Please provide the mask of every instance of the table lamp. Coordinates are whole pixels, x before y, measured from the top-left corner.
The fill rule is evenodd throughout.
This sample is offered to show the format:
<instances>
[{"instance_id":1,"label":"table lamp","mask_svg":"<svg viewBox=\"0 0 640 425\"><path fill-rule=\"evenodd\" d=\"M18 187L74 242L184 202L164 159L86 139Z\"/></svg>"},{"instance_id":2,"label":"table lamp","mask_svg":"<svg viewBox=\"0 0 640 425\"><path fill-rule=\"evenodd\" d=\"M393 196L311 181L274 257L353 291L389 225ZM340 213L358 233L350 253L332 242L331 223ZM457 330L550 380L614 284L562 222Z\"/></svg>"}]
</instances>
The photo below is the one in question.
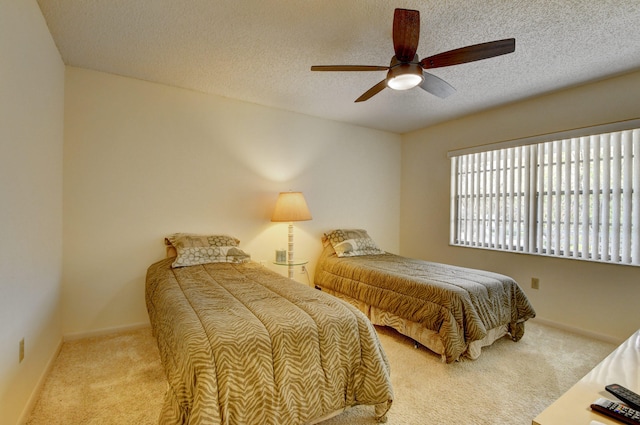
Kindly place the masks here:
<instances>
[{"instance_id":1,"label":"table lamp","mask_svg":"<svg viewBox=\"0 0 640 425\"><path fill-rule=\"evenodd\" d=\"M271 219L272 222L289 222L288 231L288 249L287 253L288 273L288 278L293 278L294 249L293 228L293 222L298 221L307 221L312 219L310 212L307 205L306 201L302 192L289 192L280 192Z\"/></svg>"}]
</instances>

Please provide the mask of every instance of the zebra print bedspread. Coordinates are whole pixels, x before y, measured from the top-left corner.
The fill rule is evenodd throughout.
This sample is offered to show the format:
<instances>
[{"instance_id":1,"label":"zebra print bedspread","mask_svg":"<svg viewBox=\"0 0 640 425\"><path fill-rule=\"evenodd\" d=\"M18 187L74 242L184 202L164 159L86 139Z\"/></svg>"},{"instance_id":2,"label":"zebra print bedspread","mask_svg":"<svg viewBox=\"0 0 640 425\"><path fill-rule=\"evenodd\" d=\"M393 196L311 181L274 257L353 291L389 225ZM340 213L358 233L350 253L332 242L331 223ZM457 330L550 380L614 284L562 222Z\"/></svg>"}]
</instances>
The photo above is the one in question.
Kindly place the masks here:
<instances>
[{"instance_id":1,"label":"zebra print bedspread","mask_svg":"<svg viewBox=\"0 0 640 425\"><path fill-rule=\"evenodd\" d=\"M353 307L326 294L281 276L254 262L242 264L218 263L171 269L170 265L173 259L169 258L149 266L146 280L146 302L149 315L169 385L159 424L304 424L346 407L361 404L376 405L376 417L382 421L393 399L388 361L373 327L362 313Z\"/></svg>"},{"instance_id":2,"label":"zebra print bedspread","mask_svg":"<svg viewBox=\"0 0 640 425\"><path fill-rule=\"evenodd\" d=\"M389 253L356 257L337 257L331 246L327 246L320 257L315 274L315 285L340 293L423 326L438 333L444 347L444 355L447 362L452 362L464 355L470 343L485 338L488 330L509 324L509 331L514 342L524 335L524 322L535 316L535 312L526 295L514 280L507 276L491 272L448 265L403 257Z\"/></svg>"}]
</instances>

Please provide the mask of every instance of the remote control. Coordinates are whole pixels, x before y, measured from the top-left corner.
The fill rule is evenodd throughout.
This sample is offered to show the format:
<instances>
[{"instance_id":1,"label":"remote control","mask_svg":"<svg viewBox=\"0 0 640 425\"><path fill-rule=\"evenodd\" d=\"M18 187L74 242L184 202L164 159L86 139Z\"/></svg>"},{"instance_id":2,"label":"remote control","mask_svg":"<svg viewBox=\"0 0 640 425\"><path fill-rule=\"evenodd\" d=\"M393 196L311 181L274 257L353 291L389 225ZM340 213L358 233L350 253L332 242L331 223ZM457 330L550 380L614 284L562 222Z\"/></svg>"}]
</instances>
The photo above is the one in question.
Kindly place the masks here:
<instances>
[{"instance_id":1,"label":"remote control","mask_svg":"<svg viewBox=\"0 0 640 425\"><path fill-rule=\"evenodd\" d=\"M614 395L620 400L628 406L636 410L640 410L640 395L618 384L606 385L605 389L609 392Z\"/></svg>"},{"instance_id":2,"label":"remote control","mask_svg":"<svg viewBox=\"0 0 640 425\"><path fill-rule=\"evenodd\" d=\"M629 425L636 425L640 424L640 411L635 410L616 402L604 398L600 398L590 405L592 410L599 412L609 417Z\"/></svg>"}]
</instances>

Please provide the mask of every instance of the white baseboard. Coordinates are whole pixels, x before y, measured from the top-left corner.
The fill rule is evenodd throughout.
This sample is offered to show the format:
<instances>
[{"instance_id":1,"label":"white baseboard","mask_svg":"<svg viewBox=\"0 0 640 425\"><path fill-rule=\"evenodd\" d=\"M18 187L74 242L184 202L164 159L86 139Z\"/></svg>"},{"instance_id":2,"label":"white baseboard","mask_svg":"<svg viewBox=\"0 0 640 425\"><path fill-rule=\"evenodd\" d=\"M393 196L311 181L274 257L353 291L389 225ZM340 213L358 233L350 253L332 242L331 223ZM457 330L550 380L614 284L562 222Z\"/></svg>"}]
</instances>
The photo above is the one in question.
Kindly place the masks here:
<instances>
[{"instance_id":1,"label":"white baseboard","mask_svg":"<svg viewBox=\"0 0 640 425\"><path fill-rule=\"evenodd\" d=\"M580 335L588 337L602 341L619 345L624 341L624 339L620 339L612 336L598 333L575 327L545 319L537 317L529 320L531 321L552 327L571 332Z\"/></svg>"},{"instance_id":2,"label":"white baseboard","mask_svg":"<svg viewBox=\"0 0 640 425\"><path fill-rule=\"evenodd\" d=\"M131 330L135 330L150 327L150 322L142 322L140 323L127 325L109 328L105 328L97 330L85 332L70 333L63 335L63 341L71 341L90 337L94 337L112 334L114 333Z\"/></svg>"},{"instance_id":3,"label":"white baseboard","mask_svg":"<svg viewBox=\"0 0 640 425\"><path fill-rule=\"evenodd\" d=\"M63 345L63 341L61 338L52 355L47 362L46 366L43 371L25 405L17 423L20 425L24 425L28 419L31 412L34 408L46 380L50 373Z\"/></svg>"}]
</instances>

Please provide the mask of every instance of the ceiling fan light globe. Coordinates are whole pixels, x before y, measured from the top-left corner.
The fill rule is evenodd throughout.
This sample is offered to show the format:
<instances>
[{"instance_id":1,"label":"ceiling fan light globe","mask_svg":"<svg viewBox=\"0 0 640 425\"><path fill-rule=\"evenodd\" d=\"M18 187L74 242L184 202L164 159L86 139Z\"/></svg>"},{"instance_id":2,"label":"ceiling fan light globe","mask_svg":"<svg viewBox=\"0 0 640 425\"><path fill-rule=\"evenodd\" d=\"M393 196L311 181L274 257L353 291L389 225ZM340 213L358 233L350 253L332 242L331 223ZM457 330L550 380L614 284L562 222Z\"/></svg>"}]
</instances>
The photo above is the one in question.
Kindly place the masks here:
<instances>
[{"instance_id":1,"label":"ceiling fan light globe","mask_svg":"<svg viewBox=\"0 0 640 425\"><path fill-rule=\"evenodd\" d=\"M414 74L403 74L405 75L400 75L388 80L387 82L387 86L395 90L407 90L415 87L422 83L422 78Z\"/></svg>"},{"instance_id":2,"label":"ceiling fan light globe","mask_svg":"<svg viewBox=\"0 0 640 425\"><path fill-rule=\"evenodd\" d=\"M387 86L392 89L397 90L407 90L417 86L423 82L424 78L422 74L422 69L419 65L411 63L405 63L391 68L388 72L387 79Z\"/></svg>"}]
</instances>

